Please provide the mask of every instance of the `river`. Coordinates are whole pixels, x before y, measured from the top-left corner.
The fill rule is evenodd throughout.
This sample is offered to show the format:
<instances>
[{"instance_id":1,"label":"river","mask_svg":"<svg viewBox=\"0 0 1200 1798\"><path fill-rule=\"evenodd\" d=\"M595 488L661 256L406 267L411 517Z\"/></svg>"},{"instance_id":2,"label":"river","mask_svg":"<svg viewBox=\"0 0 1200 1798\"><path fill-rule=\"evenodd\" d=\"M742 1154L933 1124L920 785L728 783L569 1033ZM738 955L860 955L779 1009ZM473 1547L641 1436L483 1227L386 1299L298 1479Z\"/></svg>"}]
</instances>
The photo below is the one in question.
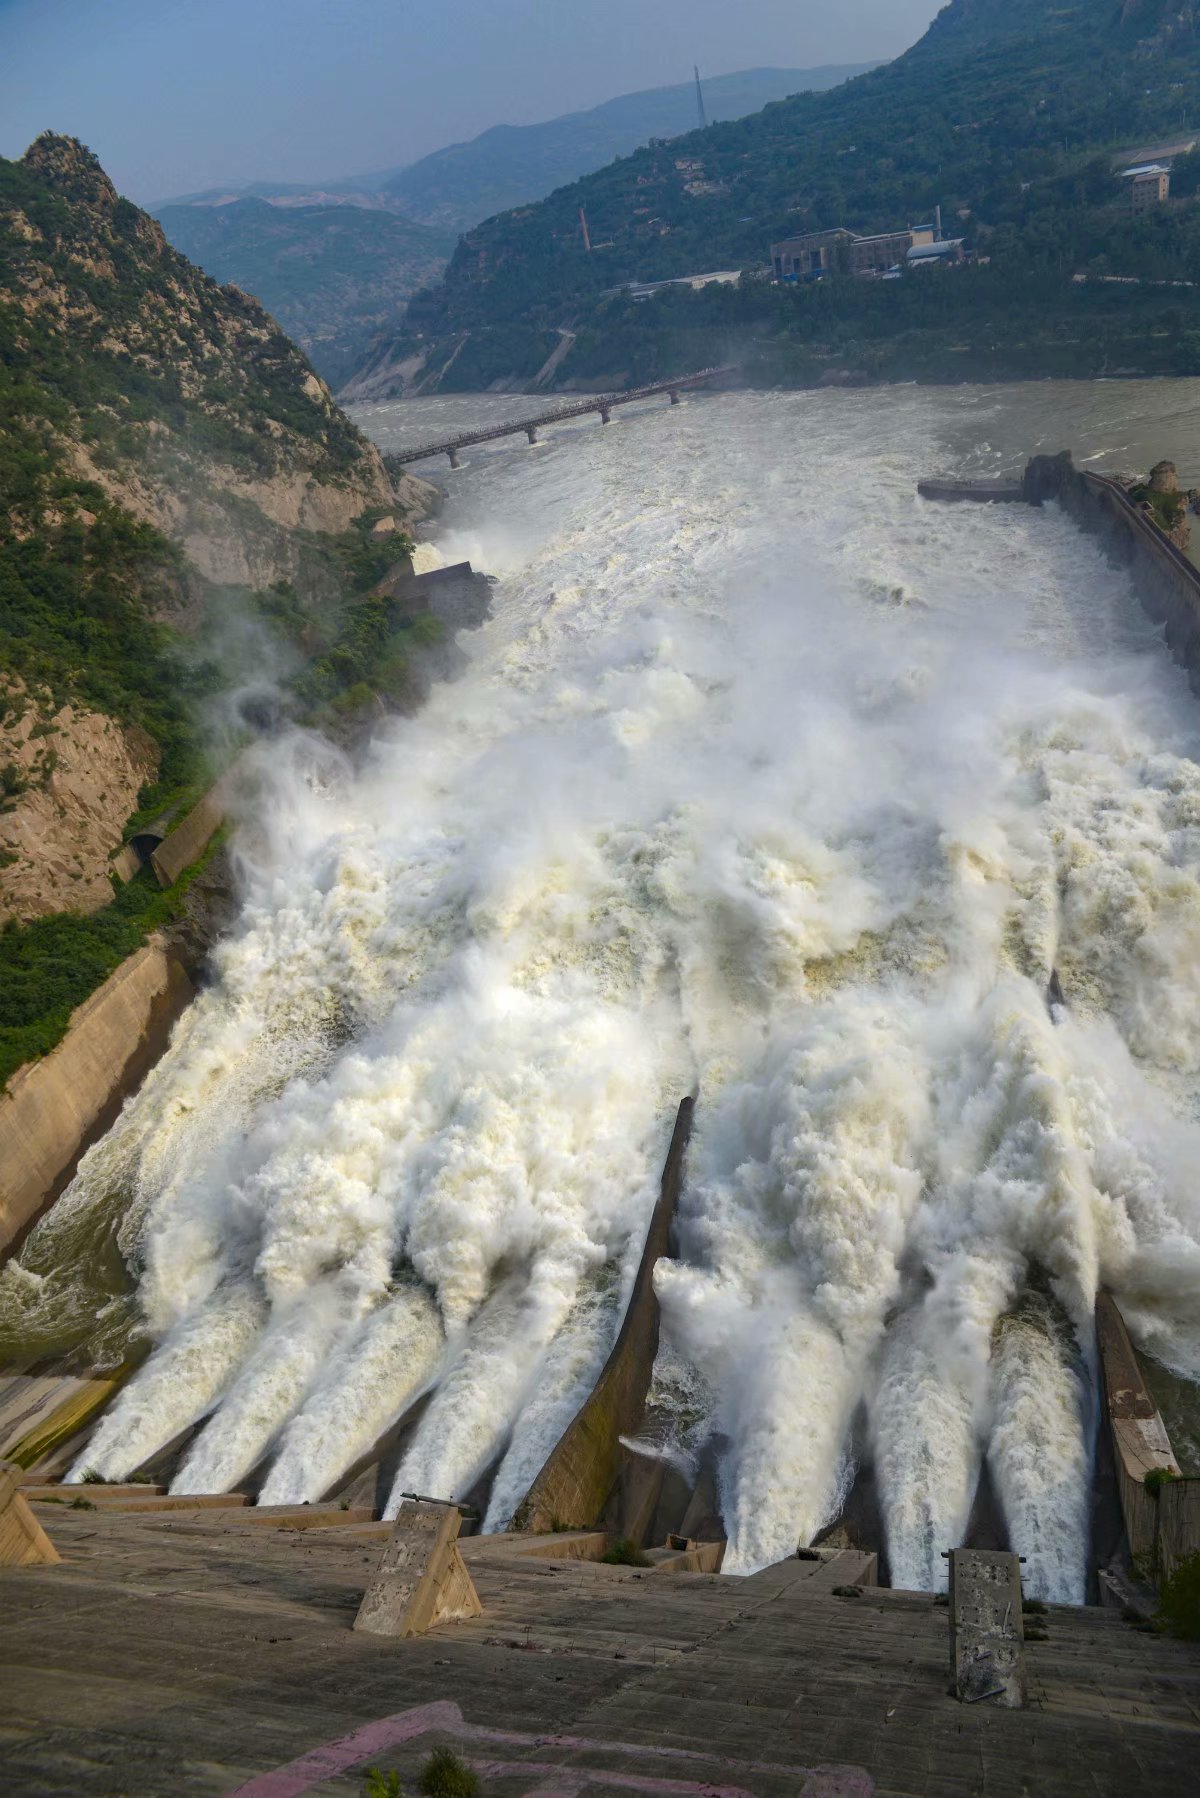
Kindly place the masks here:
<instances>
[{"instance_id":1,"label":"river","mask_svg":"<svg viewBox=\"0 0 1200 1798\"><path fill-rule=\"evenodd\" d=\"M860 1458L873 1461L896 1585L944 1586L942 1549L961 1539L985 1458L1031 1593L1083 1601L1096 1392L1090 1321L1097 1284L1114 1289L1137 1340L1191 1389L1200 1356L1200 711L1122 575L1056 509L938 507L915 498L920 473L997 473L1069 443L1090 466L1143 469L1162 454L1200 472L1195 382L696 396L473 451L454 475L433 546L497 575L492 621L465 639L466 673L381 735L361 768L301 733L263 754L264 802L238 835L245 910L167 1054L0 1283L0 1332L44 1353L68 1340L111 1361L143 1330L154 1350L102 1421L85 1466L119 1479L200 1418L174 1489L220 1491L268 1462L264 1499L318 1497L420 1390L433 1391L395 1487L460 1495L495 1464L487 1525L502 1525L603 1361L634 1271L678 1098L700 1094L676 1259L657 1270L666 1336L656 1386L668 1451L686 1462L716 1444L731 1572L777 1560L832 1519ZM385 448L539 407L511 396L366 407L359 420ZM1046 1004L1054 968L1068 1004Z\"/></svg>"}]
</instances>

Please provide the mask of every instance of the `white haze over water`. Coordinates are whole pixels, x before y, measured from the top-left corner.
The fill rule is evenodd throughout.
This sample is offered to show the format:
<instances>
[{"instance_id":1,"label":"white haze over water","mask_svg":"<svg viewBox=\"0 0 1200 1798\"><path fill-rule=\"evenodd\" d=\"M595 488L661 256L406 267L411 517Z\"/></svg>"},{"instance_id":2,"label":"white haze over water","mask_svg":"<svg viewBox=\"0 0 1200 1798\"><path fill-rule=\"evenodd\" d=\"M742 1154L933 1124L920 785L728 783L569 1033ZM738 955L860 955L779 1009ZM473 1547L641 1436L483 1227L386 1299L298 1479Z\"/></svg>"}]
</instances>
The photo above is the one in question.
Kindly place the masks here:
<instances>
[{"instance_id":1,"label":"white haze over water","mask_svg":"<svg viewBox=\"0 0 1200 1798\"><path fill-rule=\"evenodd\" d=\"M962 397L915 393L709 397L480 454L453 481L438 548L498 574L493 622L465 641L470 670L378 742L360 773L303 736L264 753L262 814L242 832L246 911L168 1053L42 1229L55 1232L116 1201L154 1353L116 1401L80 1464L119 1479L202 1416L175 1489L218 1490L265 1466L269 1500L318 1498L422 1392L433 1395L401 1458L395 1489L461 1496L502 1456L487 1525L501 1527L604 1361L635 1268L679 1097L700 1092L676 1259L657 1270L666 1333L711 1400L731 1572L779 1559L831 1521L853 1472L851 1443L870 1443L895 1584L944 1583L943 1549L962 1539L985 1456L1032 1591L1082 1600L1095 1396L1091 1312L1098 1282L1113 1287L1139 1340L1183 1374L1200 1375L1200 1211L1192 1176L1200 1148L1200 713L1119 575L1055 510L937 508L915 499L917 474L945 464ZM0 1301L37 1310L36 1276L12 1269ZM1056 966L1071 1008L1052 1020L1043 995ZM973 442L995 422L975 395ZM386 407L364 420L386 438Z\"/></svg>"}]
</instances>

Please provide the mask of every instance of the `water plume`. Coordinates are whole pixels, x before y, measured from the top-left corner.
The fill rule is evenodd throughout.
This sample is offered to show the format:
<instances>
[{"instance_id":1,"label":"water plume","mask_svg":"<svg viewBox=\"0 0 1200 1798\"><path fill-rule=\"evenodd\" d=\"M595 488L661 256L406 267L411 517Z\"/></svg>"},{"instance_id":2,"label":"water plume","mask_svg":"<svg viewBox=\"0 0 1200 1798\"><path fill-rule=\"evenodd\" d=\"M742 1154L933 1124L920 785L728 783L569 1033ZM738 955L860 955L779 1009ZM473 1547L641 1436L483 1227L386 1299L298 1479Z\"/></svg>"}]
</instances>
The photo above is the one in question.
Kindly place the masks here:
<instances>
[{"instance_id":1,"label":"water plume","mask_svg":"<svg viewBox=\"0 0 1200 1798\"><path fill-rule=\"evenodd\" d=\"M547 444L534 469L516 450L482 454L453 489L440 548L498 573L493 619L469 639L463 678L435 690L420 716L388 723L356 765L299 731L260 754L262 804L237 830L244 910L172 1047L0 1285L0 1333L27 1325L46 1344L57 1307L81 1344L145 1330L156 1347L94 1439L106 1469L128 1468L207 1416L178 1479L221 1487L269 1462L263 1494L290 1499L326 1492L427 1391L397 1484L455 1497L490 1488L487 1523L503 1524L610 1342L650 1212L679 1094L701 1092L674 1257L657 1274L668 1350L694 1371L695 1408L679 1426L690 1457L716 1460L734 1570L748 1571L812 1538L840 1506L864 1406L895 1578L938 1586L942 1551L965 1531L984 1449L1008 1522L1047 1591L1074 1594L1090 1440L1072 1342L1086 1345L1097 1284L1115 1291L1137 1336L1193 1378L1200 1374L1200 1214L1191 1176L1200 1142L1200 744L1193 702L1117 570L1053 508L931 508L913 495L918 469L944 463L964 398L899 390L891 395L728 395ZM115 1249L131 1294L94 1277L95 1243ZM249 1294L241 1336L218 1325L229 1292ZM1032 1331L1029 1293L1052 1305L1058 1334ZM1055 968L1067 999L1051 1018L1044 995Z\"/></svg>"}]
</instances>

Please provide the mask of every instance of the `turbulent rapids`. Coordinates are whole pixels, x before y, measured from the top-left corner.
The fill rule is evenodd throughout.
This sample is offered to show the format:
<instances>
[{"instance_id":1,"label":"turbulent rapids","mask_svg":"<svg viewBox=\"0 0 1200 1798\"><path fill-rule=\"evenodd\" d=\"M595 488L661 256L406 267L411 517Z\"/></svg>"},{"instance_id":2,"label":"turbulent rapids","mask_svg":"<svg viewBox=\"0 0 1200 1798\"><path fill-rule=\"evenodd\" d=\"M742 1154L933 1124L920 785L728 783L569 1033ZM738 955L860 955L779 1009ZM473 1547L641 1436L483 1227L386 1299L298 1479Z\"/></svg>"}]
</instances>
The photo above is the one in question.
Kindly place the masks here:
<instances>
[{"instance_id":1,"label":"turbulent rapids","mask_svg":"<svg viewBox=\"0 0 1200 1798\"><path fill-rule=\"evenodd\" d=\"M174 1489L219 1492L255 1473L269 1502L321 1497L421 1394L429 1400L399 1464L394 1490L463 1495L492 1470L487 1526L500 1529L597 1374L620 1324L679 1096L700 1093L675 1260L658 1265L666 1391L686 1392L666 1452L716 1454L731 1573L779 1559L833 1520L861 1460L872 1462L895 1585L943 1583L942 1550L962 1540L985 1462L1030 1592L1083 1601L1096 1401L1092 1308L1099 1284L1115 1291L1136 1338L1186 1378L1200 1373L1200 712L1119 574L1053 509L936 510L913 496L917 471L940 463L950 399L915 395L722 396L479 460L457 477L439 548L498 573L493 622L467 640L468 672L378 739L362 768L302 733L262 754L262 801L238 835L245 910L169 1052L0 1283L0 1328L42 1351L62 1328L112 1362L135 1336L153 1345L75 1468L120 1480L196 1423ZM1055 968L1068 1004L1046 1001Z\"/></svg>"}]
</instances>

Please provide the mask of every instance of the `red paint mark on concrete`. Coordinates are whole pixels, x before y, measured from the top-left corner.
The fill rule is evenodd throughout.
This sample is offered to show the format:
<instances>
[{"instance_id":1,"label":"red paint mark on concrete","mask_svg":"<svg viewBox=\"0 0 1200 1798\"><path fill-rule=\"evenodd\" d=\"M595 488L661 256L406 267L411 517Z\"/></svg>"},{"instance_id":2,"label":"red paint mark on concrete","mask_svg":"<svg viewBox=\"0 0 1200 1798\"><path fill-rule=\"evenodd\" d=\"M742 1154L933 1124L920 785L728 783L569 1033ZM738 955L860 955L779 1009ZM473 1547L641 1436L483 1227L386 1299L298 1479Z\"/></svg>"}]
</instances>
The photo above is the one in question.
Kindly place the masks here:
<instances>
[{"instance_id":1,"label":"red paint mark on concrete","mask_svg":"<svg viewBox=\"0 0 1200 1798\"><path fill-rule=\"evenodd\" d=\"M691 1782L621 1773L607 1769L580 1767L564 1768L545 1763L473 1760L469 1763L482 1778L519 1777L538 1775L552 1776L561 1782L556 1786L542 1785L532 1789L525 1798L572 1798L589 1783L599 1782L607 1786L679 1798L702 1794L704 1798L754 1798L754 1794L744 1787L703 1782ZM564 1776L575 1783L563 1784ZM613 1749L625 1745L609 1744Z\"/></svg>"},{"instance_id":2,"label":"red paint mark on concrete","mask_svg":"<svg viewBox=\"0 0 1200 1798\"><path fill-rule=\"evenodd\" d=\"M427 1704L366 1725L344 1737L333 1740L278 1769L259 1776L238 1788L229 1798L296 1798L324 1780L341 1774L358 1763L435 1730L461 1736L464 1726L459 1706L447 1701Z\"/></svg>"},{"instance_id":3,"label":"red paint mark on concrete","mask_svg":"<svg viewBox=\"0 0 1200 1798\"><path fill-rule=\"evenodd\" d=\"M734 1760L696 1750L568 1736L509 1731L467 1723L453 1701L437 1701L367 1724L237 1788L228 1798L299 1798L319 1783L344 1773L357 1764L436 1731L463 1741L564 1751L627 1755L639 1759L675 1760L731 1769L741 1775L756 1771L782 1774L798 1781L801 1798L872 1798L875 1784L865 1769L848 1766L799 1767L778 1763ZM704 1780L689 1781L550 1762L501 1761L477 1762L481 1775L543 1777L543 1783L533 1788L539 1798L573 1798L593 1781L671 1798L754 1798L747 1788Z\"/></svg>"}]
</instances>

